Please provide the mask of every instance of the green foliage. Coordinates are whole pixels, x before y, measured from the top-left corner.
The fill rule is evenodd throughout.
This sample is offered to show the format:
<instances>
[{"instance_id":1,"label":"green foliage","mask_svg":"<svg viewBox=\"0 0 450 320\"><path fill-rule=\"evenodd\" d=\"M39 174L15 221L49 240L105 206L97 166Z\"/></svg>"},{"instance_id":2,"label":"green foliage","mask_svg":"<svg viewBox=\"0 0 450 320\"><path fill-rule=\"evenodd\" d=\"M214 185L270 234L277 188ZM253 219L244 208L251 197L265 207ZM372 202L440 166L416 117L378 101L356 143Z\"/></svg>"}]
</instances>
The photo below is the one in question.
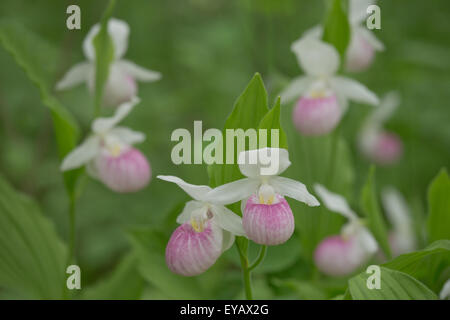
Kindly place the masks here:
<instances>
[{"instance_id":1,"label":"green foliage","mask_svg":"<svg viewBox=\"0 0 450 320\"><path fill-rule=\"evenodd\" d=\"M268 134L267 137L267 146L275 147L274 143L271 140L270 129L279 129L279 142L274 142L276 144L278 143L278 147L286 149L288 148L287 138L285 132L281 128L280 121L280 117L281 101L279 96L276 101L275 105L262 119L257 129L266 129Z\"/></svg>"},{"instance_id":2,"label":"green foliage","mask_svg":"<svg viewBox=\"0 0 450 320\"><path fill-rule=\"evenodd\" d=\"M429 242L432 242L441 239L450 239L450 180L446 170L442 169L430 185L428 192L428 217L427 226Z\"/></svg>"},{"instance_id":3,"label":"green foliage","mask_svg":"<svg viewBox=\"0 0 450 320\"><path fill-rule=\"evenodd\" d=\"M60 240L49 220L40 213L35 203L22 194L16 192L1 176L0 179L0 286L11 290L22 298L29 299L62 299L65 286L65 257L67 253L66 248Z\"/></svg>"},{"instance_id":4,"label":"green foliage","mask_svg":"<svg viewBox=\"0 0 450 320\"><path fill-rule=\"evenodd\" d=\"M50 109L60 158L61 159L75 147L79 134L78 125L71 114L51 92L52 82L51 66L55 65L56 55L55 49L37 35L23 26L16 22L8 20L0 20L0 41L2 45L14 58L16 62L26 73L28 77L38 88L40 92L42 103ZM74 170L64 173L65 184L68 192L71 197L75 197L75 184L78 176L82 170Z\"/></svg>"},{"instance_id":5,"label":"green foliage","mask_svg":"<svg viewBox=\"0 0 450 320\"><path fill-rule=\"evenodd\" d=\"M391 257L391 252L388 240L387 228L383 217L380 208L377 196L377 192L375 184L375 167L371 166L366 182L362 190L361 197L361 206L362 210L367 218L368 227L372 232L375 238L386 256Z\"/></svg>"},{"instance_id":6,"label":"green foliage","mask_svg":"<svg viewBox=\"0 0 450 320\"><path fill-rule=\"evenodd\" d=\"M121 259L117 267L104 279L99 280L99 282L90 287L86 288L83 292L82 298L90 300L123 300L140 299L144 286L144 281L137 269L137 263L138 259L134 254L129 254Z\"/></svg>"},{"instance_id":7,"label":"green foliage","mask_svg":"<svg viewBox=\"0 0 450 320\"><path fill-rule=\"evenodd\" d=\"M349 289L351 297L355 300L437 300L438 298L436 294L419 281L405 273L381 267L380 277L381 279L381 289L369 289L367 286L367 280L371 274L363 272L354 277L349 280Z\"/></svg>"},{"instance_id":8,"label":"green foliage","mask_svg":"<svg viewBox=\"0 0 450 320\"><path fill-rule=\"evenodd\" d=\"M110 65L114 58L114 48L112 40L108 32L108 21L112 14L115 4L115 0L111 0L102 17L100 25L100 30L93 40L95 51L96 60L95 61L95 116L99 115L103 97L104 87L108 79L110 69Z\"/></svg>"},{"instance_id":9,"label":"green foliage","mask_svg":"<svg viewBox=\"0 0 450 320\"><path fill-rule=\"evenodd\" d=\"M329 9L324 23L324 27L323 40L331 44L336 48L339 53L341 57L341 60L343 63L346 50L348 45L350 41L350 27L346 11L345 9L344 0L331 0L331 5Z\"/></svg>"},{"instance_id":10,"label":"green foliage","mask_svg":"<svg viewBox=\"0 0 450 320\"><path fill-rule=\"evenodd\" d=\"M166 235L156 230L147 229L141 230L133 231L130 236L133 248L139 262L138 270L144 278L147 281L171 299L201 299L207 297L199 283L198 277L185 277L174 274L170 271L165 263L164 251L168 239Z\"/></svg>"}]
</instances>

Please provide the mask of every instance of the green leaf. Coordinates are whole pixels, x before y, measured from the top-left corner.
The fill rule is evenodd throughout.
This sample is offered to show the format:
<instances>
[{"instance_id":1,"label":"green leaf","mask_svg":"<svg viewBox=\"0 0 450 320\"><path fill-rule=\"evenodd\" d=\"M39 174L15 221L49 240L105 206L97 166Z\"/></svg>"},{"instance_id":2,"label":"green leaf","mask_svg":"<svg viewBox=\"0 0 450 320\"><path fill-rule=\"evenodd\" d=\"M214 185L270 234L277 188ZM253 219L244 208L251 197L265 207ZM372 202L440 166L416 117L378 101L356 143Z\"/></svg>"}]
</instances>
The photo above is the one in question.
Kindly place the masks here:
<instances>
[{"instance_id":1,"label":"green leaf","mask_svg":"<svg viewBox=\"0 0 450 320\"><path fill-rule=\"evenodd\" d=\"M450 239L450 180L446 169L442 169L430 185L428 192L428 218L427 223L429 242L432 242L441 239Z\"/></svg>"},{"instance_id":2,"label":"green leaf","mask_svg":"<svg viewBox=\"0 0 450 320\"><path fill-rule=\"evenodd\" d=\"M287 149L288 147L287 138L285 133L281 127L280 117L281 101L279 96L274 107L264 116L259 125L257 129L267 129L267 146L277 147L272 141L271 142L271 138L270 129L279 129L279 138L278 147Z\"/></svg>"},{"instance_id":3,"label":"green leaf","mask_svg":"<svg viewBox=\"0 0 450 320\"><path fill-rule=\"evenodd\" d=\"M199 283L199 277L185 277L172 273L165 264L165 247L167 243L166 235L156 230L148 229L139 230L133 231L130 238L134 251L138 259L138 269L144 279L162 292L163 294L172 299L203 299L207 297Z\"/></svg>"},{"instance_id":4,"label":"green leaf","mask_svg":"<svg viewBox=\"0 0 450 320\"><path fill-rule=\"evenodd\" d=\"M354 277L349 280L349 290L351 295L354 300L437 300L438 298L436 294L416 279L405 273L389 269L384 267L380 267L381 273L380 271L381 289L369 289L367 286L367 280L372 274L363 272Z\"/></svg>"},{"instance_id":5,"label":"green leaf","mask_svg":"<svg viewBox=\"0 0 450 320\"><path fill-rule=\"evenodd\" d=\"M100 113L100 109L102 105L104 89L104 87L108 79L110 69L110 65L114 58L114 49L113 42L108 32L108 21L112 14L115 4L115 0L111 0L102 17L100 25L100 30L93 40L96 58L95 65L95 116L97 117Z\"/></svg>"},{"instance_id":6,"label":"green leaf","mask_svg":"<svg viewBox=\"0 0 450 320\"><path fill-rule=\"evenodd\" d=\"M350 26L346 12L346 8L349 6L344 6L344 0L331 0L332 2L328 11L327 16L324 23L324 27L323 40L331 44L336 48L339 53L341 57L341 61L344 61L344 58L346 50L350 41Z\"/></svg>"},{"instance_id":7,"label":"green leaf","mask_svg":"<svg viewBox=\"0 0 450 320\"><path fill-rule=\"evenodd\" d=\"M55 64L57 53L55 49L37 35L20 24L14 21L6 20L0 20L0 41L3 47L12 55L16 62L26 73L28 77L39 89L43 104L48 107L51 113L60 158L62 158L75 147L79 136L79 131L77 123L67 109L62 105L58 99L51 94L52 80L52 68ZM73 197L75 192L75 182L82 170L75 170L64 173L64 179L66 187L70 196Z\"/></svg>"},{"instance_id":8,"label":"green leaf","mask_svg":"<svg viewBox=\"0 0 450 320\"><path fill-rule=\"evenodd\" d=\"M382 265L388 268L406 273L418 279L433 289L441 288L443 281L447 280L448 277L444 271L450 272L450 240L439 240L434 242L424 249L402 255Z\"/></svg>"},{"instance_id":9,"label":"green leaf","mask_svg":"<svg viewBox=\"0 0 450 320\"><path fill-rule=\"evenodd\" d=\"M268 111L267 93L260 75L256 73L244 91L237 100L229 117L227 118L223 132L224 140L223 138L224 146L227 145L226 133L226 129L241 129L246 130L252 128L257 129L261 121ZM210 179L210 183L211 187L215 187L241 178L243 177L237 165L237 153L235 147L234 158L234 164L214 164L208 167L208 172ZM226 158L225 147L224 147L224 160Z\"/></svg>"},{"instance_id":10,"label":"green leaf","mask_svg":"<svg viewBox=\"0 0 450 320\"><path fill-rule=\"evenodd\" d=\"M62 299L66 281L65 268L65 263L67 252L66 248L60 240L53 226L47 218L42 215L34 202L24 195L17 192L0 176L0 287L4 287L14 292L24 299Z\"/></svg>"},{"instance_id":11,"label":"green leaf","mask_svg":"<svg viewBox=\"0 0 450 320\"><path fill-rule=\"evenodd\" d=\"M364 186L362 190L361 197L361 207L363 212L367 218L368 226L383 251L387 257L391 257L391 253L388 238L387 228L381 212L378 200L376 193L375 178L375 167L372 166L369 171L368 177Z\"/></svg>"},{"instance_id":12,"label":"green leaf","mask_svg":"<svg viewBox=\"0 0 450 320\"><path fill-rule=\"evenodd\" d=\"M134 254L129 254L122 259L115 270L112 271L110 275L93 286L83 290L83 299L92 300L123 300L140 299L144 286L144 282L142 277L137 270L137 258Z\"/></svg>"}]
</instances>

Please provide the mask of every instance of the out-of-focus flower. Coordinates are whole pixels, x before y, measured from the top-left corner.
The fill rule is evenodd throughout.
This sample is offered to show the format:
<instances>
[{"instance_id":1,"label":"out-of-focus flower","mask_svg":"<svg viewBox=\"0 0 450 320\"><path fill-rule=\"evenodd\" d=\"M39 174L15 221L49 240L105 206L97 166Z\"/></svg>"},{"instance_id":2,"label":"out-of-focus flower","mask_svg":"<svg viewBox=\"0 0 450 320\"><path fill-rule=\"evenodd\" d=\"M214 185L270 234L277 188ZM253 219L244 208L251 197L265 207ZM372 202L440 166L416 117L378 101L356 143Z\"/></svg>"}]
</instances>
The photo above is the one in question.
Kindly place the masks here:
<instances>
[{"instance_id":1,"label":"out-of-focus flower","mask_svg":"<svg viewBox=\"0 0 450 320\"><path fill-rule=\"evenodd\" d=\"M375 35L364 26L361 25L367 16L367 9L371 4L375 4L376 0L351 0L349 4L350 42L346 50L345 69L350 72L358 72L366 70L373 62L376 51L383 51L384 47L383 43L375 37ZM310 37L316 39L321 39L323 35L323 28L320 26L316 26L304 32L302 38Z\"/></svg>"},{"instance_id":2,"label":"out-of-focus flower","mask_svg":"<svg viewBox=\"0 0 450 320\"><path fill-rule=\"evenodd\" d=\"M145 138L143 133L137 132L125 127L120 127L116 126L132 109L140 100L135 97L128 102L124 103L117 108L114 116L107 118L99 118L93 121L92 128L93 134L66 156L61 165L61 170L64 171L74 169L86 165L88 173L93 177L98 179L114 191L123 193L136 191L146 186L150 180L151 174L150 166L144 155L139 151L131 146L136 143L142 142Z\"/></svg>"},{"instance_id":3,"label":"out-of-focus flower","mask_svg":"<svg viewBox=\"0 0 450 320\"><path fill-rule=\"evenodd\" d=\"M182 212L177 218L177 223L181 224L173 233L166 248L166 262L170 270L175 273L186 276L192 276L200 274L204 272L214 264L222 252L230 248L234 241L235 235L244 236L244 231L242 227L242 221L240 217L227 208L220 204L210 200L206 196L211 190L209 186L189 184L177 177L158 175L159 179L175 183L195 200L187 202Z\"/></svg>"},{"instance_id":4,"label":"out-of-focus flower","mask_svg":"<svg viewBox=\"0 0 450 320\"><path fill-rule=\"evenodd\" d=\"M394 163L399 160L403 152L403 144L400 138L396 135L383 129L383 125L391 116L399 104L400 100L398 94L393 92L386 94L378 108L371 113L364 123L358 137L359 150L369 159L380 165L389 165Z\"/></svg>"},{"instance_id":5,"label":"out-of-focus flower","mask_svg":"<svg viewBox=\"0 0 450 320\"><path fill-rule=\"evenodd\" d=\"M442 289L439 296L441 300L446 300L450 299L450 279L448 280L447 280Z\"/></svg>"},{"instance_id":6,"label":"out-of-focus flower","mask_svg":"<svg viewBox=\"0 0 450 320\"><path fill-rule=\"evenodd\" d=\"M319 270L328 275L333 276L343 276L351 273L363 265L378 249L377 243L370 231L364 226L354 211L349 206L345 199L340 195L332 193L323 186L316 184L314 188L316 192L327 208L331 211L341 214L349 220L343 227L341 231L341 235L336 235L325 238L318 246L315 251L314 256L315 263Z\"/></svg>"},{"instance_id":7,"label":"out-of-focus flower","mask_svg":"<svg viewBox=\"0 0 450 320\"><path fill-rule=\"evenodd\" d=\"M301 96L293 113L293 121L297 128L302 134L309 135L320 135L325 134L333 130L339 122L347 108L348 100L375 105L379 104L377 96L360 83L356 81L346 77L336 75L340 62L339 54L333 46L310 36L306 36L298 40L292 44L291 49L297 56L298 62L307 75L296 77L291 83L281 94L282 99L286 102Z\"/></svg>"},{"instance_id":8,"label":"out-of-focus flower","mask_svg":"<svg viewBox=\"0 0 450 320\"><path fill-rule=\"evenodd\" d=\"M409 252L414 251L416 247L416 241L410 211L406 202L398 190L397 190L392 187L386 187L382 193L382 197L383 205L387 214L387 216L393 228L388 236L393 257Z\"/></svg>"},{"instance_id":9,"label":"out-of-focus flower","mask_svg":"<svg viewBox=\"0 0 450 320\"><path fill-rule=\"evenodd\" d=\"M149 82L159 80L162 75L158 72L152 71L139 66L132 62L123 58L128 46L129 27L127 23L117 19L111 18L108 22L108 32L113 42L114 58L110 65L109 76L104 88L103 101L103 105L108 106L115 107L124 102L128 101L137 94L137 89L136 80ZM84 40L83 49L87 61L79 63L72 67L56 85L56 89L63 90L85 82L92 93L95 88L95 63L96 55L93 40L100 30L100 25L96 24L91 29Z\"/></svg>"},{"instance_id":10,"label":"out-of-focus flower","mask_svg":"<svg viewBox=\"0 0 450 320\"><path fill-rule=\"evenodd\" d=\"M238 161L240 170L246 178L242 179L217 187L206 196L217 203L225 205L245 199L242 203L243 221L243 227L248 238L259 244L268 245L276 245L286 242L291 236L294 230L294 218L289 205L283 197L286 196L305 203L310 206L316 206L320 205L315 197L309 193L305 185L297 181L287 178L278 176L290 166L289 155L287 149L271 148L264 148L255 150L240 152Z\"/></svg>"}]
</instances>

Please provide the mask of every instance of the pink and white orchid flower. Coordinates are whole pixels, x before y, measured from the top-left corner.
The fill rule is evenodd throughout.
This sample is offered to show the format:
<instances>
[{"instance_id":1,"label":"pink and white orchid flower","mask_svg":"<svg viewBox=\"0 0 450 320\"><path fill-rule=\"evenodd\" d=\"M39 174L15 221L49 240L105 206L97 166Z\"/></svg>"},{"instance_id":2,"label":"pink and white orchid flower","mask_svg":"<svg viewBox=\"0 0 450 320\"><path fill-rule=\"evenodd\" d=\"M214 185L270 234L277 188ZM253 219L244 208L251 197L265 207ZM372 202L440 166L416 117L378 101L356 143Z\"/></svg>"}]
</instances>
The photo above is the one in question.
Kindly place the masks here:
<instances>
[{"instance_id":1,"label":"pink and white orchid flower","mask_svg":"<svg viewBox=\"0 0 450 320\"><path fill-rule=\"evenodd\" d=\"M238 160L240 171L246 178L217 187L210 192L207 197L219 204L225 205L242 200L243 227L248 238L259 244L268 245L276 245L286 242L291 236L294 230L294 218L291 210L284 196L292 198L305 203L310 206L316 206L320 205L315 197L309 193L305 185L297 181L287 178L278 176L290 166L289 155L287 149L271 148L264 148L255 150L244 151L239 154Z\"/></svg>"},{"instance_id":2,"label":"pink and white orchid flower","mask_svg":"<svg viewBox=\"0 0 450 320\"><path fill-rule=\"evenodd\" d=\"M116 126L132 109L140 100L136 97L119 106L113 116L108 118L99 118L93 121L92 128L93 134L86 139L81 145L77 147L64 158L61 167L61 171L71 170L86 165L88 172L91 176L100 180L111 189L117 192L132 192L141 189L147 185L150 179L151 173L150 165L144 155L131 145L144 141L145 137L143 133L137 132L125 127L118 127Z\"/></svg>"},{"instance_id":3,"label":"pink and white orchid flower","mask_svg":"<svg viewBox=\"0 0 450 320\"><path fill-rule=\"evenodd\" d=\"M325 134L333 130L339 122L347 107L349 100L374 105L378 105L378 100L377 96L360 83L356 81L346 77L336 75L340 62L339 54L333 46L310 36L306 36L293 43L291 47L292 51L297 55L298 62L306 74L295 78L291 83L281 94L282 99L286 102L301 97L293 111L293 121L299 131L305 135L320 135Z\"/></svg>"},{"instance_id":4,"label":"pink and white orchid flower","mask_svg":"<svg viewBox=\"0 0 450 320\"><path fill-rule=\"evenodd\" d=\"M159 80L162 75L158 72L152 71L139 66L132 62L123 58L128 46L129 27L127 23L117 19L111 18L108 22L108 32L113 42L114 58L110 66L109 75L104 91L104 98L103 105L108 106L115 107L124 102L128 101L137 94L137 89L136 80L148 82ZM87 35L83 43L83 50L86 57L87 61L79 63L72 67L56 85L56 90L63 90L85 82L92 93L95 88L95 63L96 55L93 40L100 30L100 25L96 24L91 29Z\"/></svg>"},{"instance_id":5,"label":"pink and white orchid flower","mask_svg":"<svg viewBox=\"0 0 450 320\"><path fill-rule=\"evenodd\" d=\"M439 298L442 300L450 300L450 279L446 281L440 292Z\"/></svg>"},{"instance_id":6,"label":"pink and white orchid flower","mask_svg":"<svg viewBox=\"0 0 450 320\"><path fill-rule=\"evenodd\" d=\"M350 0L349 5L350 40L346 53L345 69L350 72L359 72L367 69L372 64L375 57L375 51L384 51L384 46L382 42L376 38L376 36L364 26L361 25L367 16L367 8L371 5L377 2L374 0ZM310 37L317 39L321 39L323 35L323 28L320 26L316 26L304 32L303 38Z\"/></svg>"},{"instance_id":7,"label":"pink and white orchid flower","mask_svg":"<svg viewBox=\"0 0 450 320\"><path fill-rule=\"evenodd\" d=\"M392 187L386 187L382 192L382 201L388 218L393 228L392 229L389 235L389 241L393 257L406 253L414 251L416 248L416 239L414 235L414 230L411 217L411 213L405 200L398 190L397 190Z\"/></svg>"},{"instance_id":8,"label":"pink and white orchid flower","mask_svg":"<svg viewBox=\"0 0 450 320\"><path fill-rule=\"evenodd\" d=\"M356 213L350 208L345 198L328 190L323 185L315 184L314 189L328 210L341 214L349 220L342 228L341 235L330 236L324 239L317 247L314 254L314 261L319 270L328 275L333 276L342 276L350 274L365 263L378 249L377 243L370 231L364 227Z\"/></svg>"},{"instance_id":9,"label":"pink and white orchid flower","mask_svg":"<svg viewBox=\"0 0 450 320\"><path fill-rule=\"evenodd\" d=\"M389 165L398 161L403 152L403 145L401 139L396 135L383 129L383 125L391 116L401 101L398 94L394 92L389 92L382 100L379 107L371 113L364 123L359 136L359 148L364 155L369 159L380 165Z\"/></svg>"},{"instance_id":10,"label":"pink and white orchid flower","mask_svg":"<svg viewBox=\"0 0 450 320\"><path fill-rule=\"evenodd\" d=\"M166 248L166 262L170 270L175 273L186 276L193 276L203 273L213 265L222 253L224 251L230 248L234 241L235 235L240 236L245 235L242 225L242 221L240 217L227 208L207 197L207 194L211 191L210 187L203 185L194 185L187 183L178 177L158 175L159 179L177 184L181 188L195 200L187 202L183 210L176 220L180 225L173 233Z\"/></svg>"}]
</instances>

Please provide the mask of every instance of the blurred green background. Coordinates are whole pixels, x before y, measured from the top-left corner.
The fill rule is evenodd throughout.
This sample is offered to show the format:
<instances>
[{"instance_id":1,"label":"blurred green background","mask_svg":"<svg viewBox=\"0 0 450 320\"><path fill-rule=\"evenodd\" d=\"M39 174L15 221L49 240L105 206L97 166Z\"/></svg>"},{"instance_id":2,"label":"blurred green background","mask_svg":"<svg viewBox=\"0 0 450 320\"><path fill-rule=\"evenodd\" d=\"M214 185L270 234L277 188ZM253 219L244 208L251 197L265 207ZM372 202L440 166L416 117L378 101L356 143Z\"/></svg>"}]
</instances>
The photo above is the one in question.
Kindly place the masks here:
<instances>
[{"instance_id":1,"label":"blurred green background","mask_svg":"<svg viewBox=\"0 0 450 320\"><path fill-rule=\"evenodd\" d=\"M77 259L83 270L83 286L93 284L114 269L130 250L127 231L142 226L167 227L168 236L176 223L166 221L170 211L173 218L187 197L177 186L154 179L157 174L176 175L193 184L208 184L205 165L173 166L169 154L174 144L170 140L171 132L177 128L193 129L193 120L203 120L203 128L222 128L235 100L256 71L261 73L272 103L282 87L301 72L289 47L305 30L324 21L325 7L323 1L275 0L134 0L118 1L113 16L128 22L131 30L126 58L163 74L161 82L139 84L139 92L142 102L123 123L147 134L147 140L138 146L150 160L154 178L148 187L138 193L123 195L113 193L96 181L89 179L77 209ZM353 76L381 96L390 90L399 90L403 102L388 124L389 128L400 135L405 144L405 155L396 166L377 169L377 183L381 186L388 184L398 187L408 199L419 217L425 215L427 186L441 167L450 165L450 2L443 0L424 1L418 0L378 1L381 8L382 29L373 32L386 45L386 51L377 54L375 62L368 71ZM0 48L0 172L17 188L37 200L44 214L54 221L59 235L66 240L68 231L67 197L63 187L50 115L40 100L38 91L6 51ZM1 0L0 5L0 18L12 18L32 30L49 43L49 55L55 55L54 65L44 66L52 71L55 83L73 64L84 60L81 44L90 27L99 20L107 1ZM368 106L352 104L342 124L343 132L352 150L357 193L365 180L369 163L360 157L355 147L356 137L361 121L370 110ZM93 99L82 85L57 95L76 117L86 133L93 114ZM304 267L295 259L301 249L293 239L285 245L282 255L293 255L283 272L286 276ZM82 30L71 31L66 28L66 7L77 3L81 8ZM240 293L240 276L237 268L226 290L216 294L217 298L238 297ZM255 287L260 297L272 297L276 281L259 283L256 273ZM292 105L283 105L283 128L292 132L291 114ZM168 296L150 285L145 291L145 297L155 298ZM202 277L220 277L218 271ZM213 268L221 270L221 262Z\"/></svg>"}]
</instances>

